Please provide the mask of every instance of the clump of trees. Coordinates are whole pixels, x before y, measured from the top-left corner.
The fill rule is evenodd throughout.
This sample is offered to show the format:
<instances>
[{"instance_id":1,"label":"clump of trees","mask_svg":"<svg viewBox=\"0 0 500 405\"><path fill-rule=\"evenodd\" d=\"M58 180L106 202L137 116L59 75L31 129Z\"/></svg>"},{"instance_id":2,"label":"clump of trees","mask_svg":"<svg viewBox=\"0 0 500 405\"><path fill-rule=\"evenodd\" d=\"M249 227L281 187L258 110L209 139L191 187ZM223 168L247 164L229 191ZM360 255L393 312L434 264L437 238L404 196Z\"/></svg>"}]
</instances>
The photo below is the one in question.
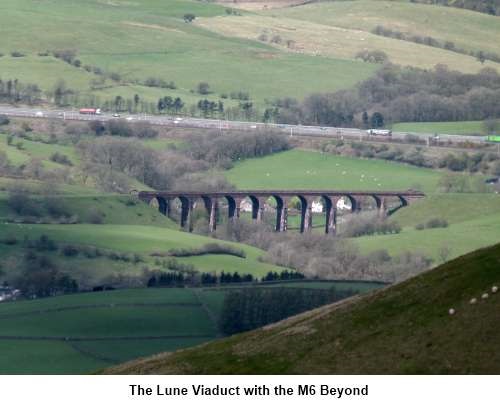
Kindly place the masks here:
<instances>
[{"instance_id":1,"label":"clump of trees","mask_svg":"<svg viewBox=\"0 0 500 405\"><path fill-rule=\"evenodd\" d=\"M382 218L377 215L370 212L365 213L361 213L351 216L342 227L342 236L347 237L357 237L378 234L396 234L401 232L401 226L395 221L386 218Z\"/></svg>"},{"instance_id":2,"label":"clump of trees","mask_svg":"<svg viewBox=\"0 0 500 405\"><path fill-rule=\"evenodd\" d=\"M117 119L104 122L96 120L89 123L89 128L96 136L108 135L125 137L148 138L154 138L158 135L158 131L148 122L145 121L129 123L128 121L121 119Z\"/></svg>"},{"instance_id":3,"label":"clump of trees","mask_svg":"<svg viewBox=\"0 0 500 405\"><path fill-rule=\"evenodd\" d=\"M364 255L351 243L343 238L311 233L306 234L278 233L272 232L270 226L265 224L261 225L242 221L238 221L217 229L217 237L244 243L258 247L267 252L261 260L297 271L309 278L356 280L365 280L391 282L402 280L428 268L432 260L419 252L407 252L397 256L390 256L386 250L377 251Z\"/></svg>"},{"instance_id":4,"label":"clump of trees","mask_svg":"<svg viewBox=\"0 0 500 405\"><path fill-rule=\"evenodd\" d=\"M4 80L0 79L0 101L2 102L15 104L20 103L25 103L31 105L39 103L42 96L42 91L37 84L29 83L23 83L16 79L12 79Z\"/></svg>"},{"instance_id":5,"label":"clump of trees","mask_svg":"<svg viewBox=\"0 0 500 405\"><path fill-rule=\"evenodd\" d=\"M219 323L221 331L225 334L229 335L255 329L291 316L353 295L356 291L338 291L334 289L326 290L318 289L314 290L297 288L246 288L228 292L225 297Z\"/></svg>"},{"instance_id":6,"label":"clump of trees","mask_svg":"<svg viewBox=\"0 0 500 405\"><path fill-rule=\"evenodd\" d=\"M39 255L29 250L25 255L21 267L21 274L14 282L15 287L21 291L22 295L28 298L38 298L77 292L78 290L78 284L76 280L71 277L65 272L49 258L43 255Z\"/></svg>"}]
</instances>

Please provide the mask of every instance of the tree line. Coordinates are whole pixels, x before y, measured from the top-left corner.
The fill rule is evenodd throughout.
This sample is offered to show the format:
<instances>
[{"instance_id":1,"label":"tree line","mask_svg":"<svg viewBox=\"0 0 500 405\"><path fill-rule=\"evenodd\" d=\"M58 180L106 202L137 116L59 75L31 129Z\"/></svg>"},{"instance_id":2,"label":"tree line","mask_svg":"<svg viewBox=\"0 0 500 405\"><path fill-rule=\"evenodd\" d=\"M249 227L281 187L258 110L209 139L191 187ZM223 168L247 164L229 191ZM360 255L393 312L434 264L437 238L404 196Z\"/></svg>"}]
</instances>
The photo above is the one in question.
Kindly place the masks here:
<instances>
[{"instance_id":1,"label":"tree line","mask_svg":"<svg viewBox=\"0 0 500 405\"><path fill-rule=\"evenodd\" d=\"M468 74L451 70L441 64L430 70L398 67L387 63L372 77L362 82L353 89L338 91L334 93L319 93L308 96L301 102L293 99L275 100L273 119L280 123L317 125L366 127L372 123L367 117L376 115L376 122L411 122L485 120L500 117L500 75L492 68L483 68L478 74Z\"/></svg>"},{"instance_id":2,"label":"tree line","mask_svg":"<svg viewBox=\"0 0 500 405\"><path fill-rule=\"evenodd\" d=\"M414 34L405 33L401 31L389 28L379 25L377 25L371 32L376 35L378 35L421 44L429 46L443 49L457 53L468 55L475 57L483 64L487 59L496 62L500 62L500 55L496 53L482 50L470 51L456 46L456 44L452 41L442 41L430 36L425 36Z\"/></svg>"}]
</instances>

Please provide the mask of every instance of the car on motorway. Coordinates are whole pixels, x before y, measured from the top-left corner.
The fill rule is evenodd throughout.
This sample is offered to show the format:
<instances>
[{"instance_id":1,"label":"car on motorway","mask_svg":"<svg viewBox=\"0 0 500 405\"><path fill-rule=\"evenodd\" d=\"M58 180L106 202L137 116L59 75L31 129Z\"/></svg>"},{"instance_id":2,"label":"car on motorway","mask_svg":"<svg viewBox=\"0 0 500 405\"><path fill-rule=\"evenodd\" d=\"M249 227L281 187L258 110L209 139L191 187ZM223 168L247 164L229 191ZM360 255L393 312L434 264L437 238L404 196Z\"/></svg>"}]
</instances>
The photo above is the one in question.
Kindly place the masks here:
<instances>
[{"instance_id":1,"label":"car on motorway","mask_svg":"<svg viewBox=\"0 0 500 405\"><path fill-rule=\"evenodd\" d=\"M131 121L135 118L131 117L126 117L127 122L128 121Z\"/></svg>"},{"instance_id":2,"label":"car on motorway","mask_svg":"<svg viewBox=\"0 0 500 405\"><path fill-rule=\"evenodd\" d=\"M392 132L391 130L383 129L368 129L367 132L368 135L372 135L387 136L392 136Z\"/></svg>"},{"instance_id":3,"label":"car on motorway","mask_svg":"<svg viewBox=\"0 0 500 405\"><path fill-rule=\"evenodd\" d=\"M250 127L251 129L255 129L258 127L255 125L251 125Z\"/></svg>"},{"instance_id":4,"label":"car on motorway","mask_svg":"<svg viewBox=\"0 0 500 405\"><path fill-rule=\"evenodd\" d=\"M44 116L43 112L39 111L38 110L35 114L35 117L42 117Z\"/></svg>"},{"instance_id":5,"label":"car on motorway","mask_svg":"<svg viewBox=\"0 0 500 405\"><path fill-rule=\"evenodd\" d=\"M116 118L119 118L120 116L120 114L116 113L115 112L112 116Z\"/></svg>"}]
</instances>

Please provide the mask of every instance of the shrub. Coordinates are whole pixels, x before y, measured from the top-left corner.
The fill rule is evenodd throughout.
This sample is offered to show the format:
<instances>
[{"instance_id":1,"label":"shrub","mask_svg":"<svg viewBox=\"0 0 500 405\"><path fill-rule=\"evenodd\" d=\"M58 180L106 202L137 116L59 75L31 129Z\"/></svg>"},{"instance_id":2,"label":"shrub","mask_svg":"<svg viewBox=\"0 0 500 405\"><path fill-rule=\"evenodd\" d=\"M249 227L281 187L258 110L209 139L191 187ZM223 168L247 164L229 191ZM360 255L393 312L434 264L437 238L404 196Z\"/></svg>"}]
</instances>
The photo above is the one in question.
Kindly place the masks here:
<instances>
[{"instance_id":1,"label":"shrub","mask_svg":"<svg viewBox=\"0 0 500 405\"><path fill-rule=\"evenodd\" d=\"M11 56L14 57L18 58L19 57L23 57L26 55L21 52L17 51L13 51L12 53L11 51Z\"/></svg>"},{"instance_id":2,"label":"shrub","mask_svg":"<svg viewBox=\"0 0 500 405\"><path fill-rule=\"evenodd\" d=\"M78 255L79 254L79 250L76 246L70 245L66 245L62 248L61 252L64 256L69 257L74 257Z\"/></svg>"},{"instance_id":3,"label":"shrub","mask_svg":"<svg viewBox=\"0 0 500 405\"><path fill-rule=\"evenodd\" d=\"M8 125L10 122L10 118L9 120L8 116L4 115L0 115L0 125Z\"/></svg>"},{"instance_id":4,"label":"shrub","mask_svg":"<svg viewBox=\"0 0 500 405\"><path fill-rule=\"evenodd\" d=\"M365 62L382 64L388 62L389 60L388 55L383 51L377 50L367 51L369 50L365 50L361 51L356 54L356 58L361 59Z\"/></svg>"},{"instance_id":5,"label":"shrub","mask_svg":"<svg viewBox=\"0 0 500 405\"><path fill-rule=\"evenodd\" d=\"M15 192L9 196L7 200L7 204L16 214L26 216L40 216L41 212L39 206L31 197L26 194L19 192Z\"/></svg>"},{"instance_id":6,"label":"shrub","mask_svg":"<svg viewBox=\"0 0 500 405\"><path fill-rule=\"evenodd\" d=\"M202 95L205 95L210 94L210 87L208 83L204 82L200 82L197 87L197 92Z\"/></svg>"},{"instance_id":7,"label":"shrub","mask_svg":"<svg viewBox=\"0 0 500 405\"><path fill-rule=\"evenodd\" d=\"M65 155L58 152L54 152L50 157L50 160L57 163L62 164L62 165L73 166L73 165L69 158Z\"/></svg>"},{"instance_id":8,"label":"shrub","mask_svg":"<svg viewBox=\"0 0 500 405\"><path fill-rule=\"evenodd\" d=\"M19 242L18 241L16 237L17 236L11 235L9 235L5 237L0 241L4 244L7 245L15 245Z\"/></svg>"},{"instance_id":9,"label":"shrub","mask_svg":"<svg viewBox=\"0 0 500 405\"><path fill-rule=\"evenodd\" d=\"M429 229L436 228L444 228L448 227L448 223L446 220L437 218L433 218L429 220L428 220L426 224L426 228L431 228Z\"/></svg>"},{"instance_id":10,"label":"shrub","mask_svg":"<svg viewBox=\"0 0 500 405\"><path fill-rule=\"evenodd\" d=\"M102 224L104 221L104 215L102 212L95 208L91 208L88 212L87 217L88 222L94 224Z\"/></svg>"},{"instance_id":11,"label":"shrub","mask_svg":"<svg viewBox=\"0 0 500 405\"><path fill-rule=\"evenodd\" d=\"M70 213L62 199L55 197L46 197L43 202L43 205L49 214L53 217L65 217L70 216Z\"/></svg>"}]
</instances>

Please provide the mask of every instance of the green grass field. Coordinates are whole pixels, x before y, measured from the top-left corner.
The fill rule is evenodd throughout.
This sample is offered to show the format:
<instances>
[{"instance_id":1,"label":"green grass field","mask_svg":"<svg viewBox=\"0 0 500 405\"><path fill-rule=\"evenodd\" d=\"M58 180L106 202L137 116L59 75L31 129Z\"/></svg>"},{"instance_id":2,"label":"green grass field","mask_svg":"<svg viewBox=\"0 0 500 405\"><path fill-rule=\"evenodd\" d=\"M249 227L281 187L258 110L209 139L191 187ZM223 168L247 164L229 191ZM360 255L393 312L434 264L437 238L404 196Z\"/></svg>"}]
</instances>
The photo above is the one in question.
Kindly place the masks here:
<instances>
[{"instance_id":1,"label":"green grass field","mask_svg":"<svg viewBox=\"0 0 500 405\"><path fill-rule=\"evenodd\" d=\"M427 192L435 191L441 174L434 170L418 168L403 164L371 159L359 159L332 155L323 153L298 150L293 150L258 159L248 160L237 165L232 169L224 173L230 182L237 185L241 189L264 189L268 188L283 189L325 189L348 190L403 190L414 188Z\"/></svg>"},{"instance_id":2,"label":"green grass field","mask_svg":"<svg viewBox=\"0 0 500 405\"><path fill-rule=\"evenodd\" d=\"M89 84L96 76L49 57L36 56L42 50L74 49L83 65L97 66L108 72L117 72L129 83L152 76L175 82L178 88L174 90L147 88L135 85L124 86L107 79L106 89L93 92L102 100L114 98L117 94L129 99L136 93L154 102L161 95L179 96L189 102L194 102L201 98L191 92L199 82L205 81L209 83L214 94L208 98L218 98L220 94L235 91L249 91L254 101L261 106L266 98L290 96L299 98L311 92L346 88L371 75L375 67L360 62L287 53L256 41L250 41L222 36L192 24L186 24L181 17L186 13L193 13L199 18L225 14L225 8L212 3L184 0L167 1L149 0L138 3L119 1L113 3L94 0L83 3L73 0L53 0L39 4L26 0L8 0L3 2L0 18L4 40L0 40L0 49L5 55L0 60L0 69L3 81L13 76L20 80L37 82L45 90L50 90L59 77L65 78L67 85L85 94L90 93ZM11 58L10 51L20 51L26 54L26 58Z\"/></svg>"},{"instance_id":3,"label":"green grass field","mask_svg":"<svg viewBox=\"0 0 500 405\"><path fill-rule=\"evenodd\" d=\"M333 374L499 374L500 353L497 349L500 330L497 325L500 306L500 295L491 293L493 286L498 286L500 274L500 244L491 248L477 251L399 284L337 305L326 306L278 323L270 327L236 335L204 345L167 355L157 355L153 358L139 360L107 370L106 373L133 374ZM473 296L479 300L475 306L468 303ZM488 299L479 298L486 292L490 292ZM453 317L448 314L450 308L456 309Z\"/></svg>"},{"instance_id":4,"label":"green grass field","mask_svg":"<svg viewBox=\"0 0 500 405\"><path fill-rule=\"evenodd\" d=\"M222 308L223 299L228 288L189 289L185 288L119 290L94 293L84 293L30 301L3 303L0 307L0 320L2 324L0 335L0 374L75 374L88 373L110 365L140 357L197 345L216 338L219 333L213 317L217 318ZM312 283L301 282L297 283L281 283L271 285L293 288L329 288L333 286L338 290L353 289L364 292L382 286L378 284L364 283L334 282Z\"/></svg>"},{"instance_id":5,"label":"green grass field","mask_svg":"<svg viewBox=\"0 0 500 405\"><path fill-rule=\"evenodd\" d=\"M11 146L7 144L7 135L3 134L0 134L0 150L6 153L7 157L12 164L19 165L26 163L32 159L39 159L46 168L51 169L65 167L62 165L54 162L49 158L56 152L67 156L72 164L78 164L80 161L73 147L54 144L49 144L22 139L17 137L13 138ZM20 142L20 149L16 146Z\"/></svg>"},{"instance_id":6,"label":"green grass field","mask_svg":"<svg viewBox=\"0 0 500 405\"><path fill-rule=\"evenodd\" d=\"M406 132L436 133L443 134L470 135L488 135L483 127L483 121L460 121L458 122L429 122L407 123L397 123L392 126L393 131Z\"/></svg>"},{"instance_id":7,"label":"green grass field","mask_svg":"<svg viewBox=\"0 0 500 405\"><path fill-rule=\"evenodd\" d=\"M432 68L437 64L445 64L451 68L467 72L476 72L487 65L496 68L500 67L498 63L488 62L483 65L474 57L438 48L376 35L370 32L379 25L413 35L430 36L442 42L452 41L457 48L475 52L479 50L497 52L495 44L500 36L500 29L495 17L470 11L402 2L360 0L343 2L315 2L300 6L248 13L243 16L213 16L201 19L195 24L224 35L254 40L267 36L265 43L272 43L278 49L295 53L354 59L357 53L364 50L381 50L387 54L391 62L405 66L414 66L422 68ZM278 37L279 41L270 40Z\"/></svg>"}]
</instances>

